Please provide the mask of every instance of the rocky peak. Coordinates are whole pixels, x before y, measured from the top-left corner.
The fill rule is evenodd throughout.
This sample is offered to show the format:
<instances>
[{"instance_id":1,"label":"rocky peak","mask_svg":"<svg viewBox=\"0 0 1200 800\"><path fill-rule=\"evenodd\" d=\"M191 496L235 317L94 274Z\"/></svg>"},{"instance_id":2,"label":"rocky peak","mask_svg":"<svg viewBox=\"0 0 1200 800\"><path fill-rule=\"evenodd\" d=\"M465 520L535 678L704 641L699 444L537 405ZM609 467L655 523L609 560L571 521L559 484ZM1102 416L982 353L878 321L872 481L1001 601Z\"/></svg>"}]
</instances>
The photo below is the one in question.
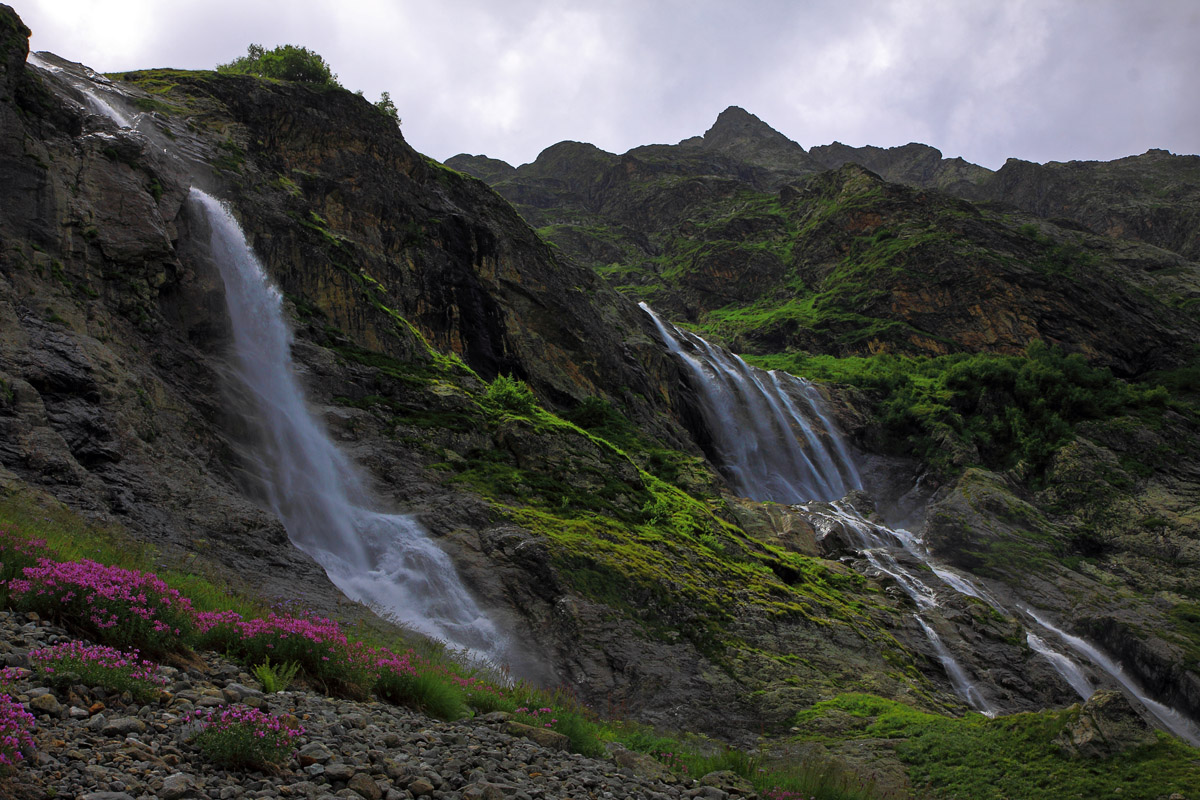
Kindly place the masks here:
<instances>
[{"instance_id":1,"label":"rocky peak","mask_svg":"<svg viewBox=\"0 0 1200 800\"><path fill-rule=\"evenodd\" d=\"M731 106L721 113L702 139L703 149L716 151L754 166L762 167L775 172L784 172L795 175L803 175L820 171L824 168L809 156L803 147L775 130L755 115L737 106Z\"/></svg>"},{"instance_id":2,"label":"rocky peak","mask_svg":"<svg viewBox=\"0 0 1200 800\"><path fill-rule=\"evenodd\" d=\"M938 188L954 192L960 184L975 185L993 175L990 170L957 158L945 159L940 150L925 144L913 142L902 146L883 148L874 146L854 147L836 141L828 145L813 147L808 154L826 168L836 169L847 163L857 163L877 173L887 181L925 188Z\"/></svg>"},{"instance_id":3,"label":"rocky peak","mask_svg":"<svg viewBox=\"0 0 1200 800\"><path fill-rule=\"evenodd\" d=\"M472 155L463 153L454 156L445 162L447 166L492 184L505 179L516 173L516 168L502 160L489 157L485 155Z\"/></svg>"}]
</instances>

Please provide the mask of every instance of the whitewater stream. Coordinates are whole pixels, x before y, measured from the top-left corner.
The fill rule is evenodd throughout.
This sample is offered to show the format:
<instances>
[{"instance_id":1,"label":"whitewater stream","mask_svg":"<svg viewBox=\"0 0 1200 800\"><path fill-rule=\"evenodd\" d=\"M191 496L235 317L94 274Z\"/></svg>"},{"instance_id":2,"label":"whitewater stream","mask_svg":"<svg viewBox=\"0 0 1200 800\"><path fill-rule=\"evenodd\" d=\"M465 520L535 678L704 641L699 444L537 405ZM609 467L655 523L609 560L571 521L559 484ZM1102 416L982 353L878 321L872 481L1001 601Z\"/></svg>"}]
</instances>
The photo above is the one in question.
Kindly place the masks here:
<instances>
[{"instance_id":1,"label":"whitewater stream","mask_svg":"<svg viewBox=\"0 0 1200 800\"><path fill-rule=\"evenodd\" d=\"M248 399L257 436L241 453L251 467L272 510L283 523L292 541L324 567L331 580L349 597L367 604L381 615L487 661L504 662L505 640L464 587L450 560L412 517L375 512L355 466L342 454L308 408L291 364L292 334L283 317L281 293L271 284L233 216L221 202L194 187L189 201L204 214L211 229L211 254L224 282L236 357L236 379Z\"/></svg>"},{"instance_id":2,"label":"whitewater stream","mask_svg":"<svg viewBox=\"0 0 1200 800\"><path fill-rule=\"evenodd\" d=\"M853 543L859 554L877 573L889 576L915 603L914 616L959 698L970 707L991 717L1003 710L990 695L987 682L974 678L956 657L942 635L954 626L937 628L937 611L956 594L980 600L1008 618L1015 616L973 580L934 560L919 537L907 530L869 521L842 498L851 490L863 488L862 481L845 444L811 383L785 373L756 369L737 356L663 320L643 303L666 347L679 358L689 372L712 443L713 457L734 489L750 499L787 504L802 510L821 538L840 535ZM1164 728L1200 747L1200 727L1179 712L1153 699L1119 664L1091 644L1056 627L1043 612L1022 606L1017 617L1025 626L1026 643L1084 700L1097 688L1080 660L1090 665L1090 671L1107 676ZM969 642L959 641L953 646L970 649Z\"/></svg>"}]
</instances>

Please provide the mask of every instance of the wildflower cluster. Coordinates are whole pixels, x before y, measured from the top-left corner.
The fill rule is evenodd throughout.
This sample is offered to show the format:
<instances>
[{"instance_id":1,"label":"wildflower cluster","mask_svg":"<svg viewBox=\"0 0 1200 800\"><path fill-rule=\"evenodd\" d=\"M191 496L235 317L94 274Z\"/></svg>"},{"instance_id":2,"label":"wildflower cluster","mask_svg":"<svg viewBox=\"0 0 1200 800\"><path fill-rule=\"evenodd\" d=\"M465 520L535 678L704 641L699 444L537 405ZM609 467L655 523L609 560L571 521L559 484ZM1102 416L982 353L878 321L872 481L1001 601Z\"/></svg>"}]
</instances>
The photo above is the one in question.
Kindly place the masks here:
<instances>
[{"instance_id":1,"label":"wildflower cluster","mask_svg":"<svg viewBox=\"0 0 1200 800\"><path fill-rule=\"evenodd\" d=\"M515 709L513 713L519 722L526 724L548 728L551 728L560 721L554 716L555 712L552 708L544 707L531 710L530 708L522 706Z\"/></svg>"},{"instance_id":2,"label":"wildflower cluster","mask_svg":"<svg viewBox=\"0 0 1200 800\"><path fill-rule=\"evenodd\" d=\"M235 767L268 767L282 764L294 753L296 741L305 733L304 728L284 718L242 705L235 705L217 709L202 709L190 714L186 721L200 728L191 740L209 759L218 764Z\"/></svg>"},{"instance_id":3,"label":"wildflower cluster","mask_svg":"<svg viewBox=\"0 0 1200 800\"><path fill-rule=\"evenodd\" d=\"M13 578L20 576L26 567L35 565L44 554L46 543L44 539L24 539L7 527L0 527L0 606L7 605L10 589L9 585Z\"/></svg>"},{"instance_id":4,"label":"wildflower cluster","mask_svg":"<svg viewBox=\"0 0 1200 800\"><path fill-rule=\"evenodd\" d=\"M497 686L480 679L451 675L450 680L455 685L463 692L465 702L471 708L481 713L486 713L511 707L513 701L509 693Z\"/></svg>"},{"instance_id":5,"label":"wildflower cluster","mask_svg":"<svg viewBox=\"0 0 1200 800\"><path fill-rule=\"evenodd\" d=\"M666 751L660 750L651 752L650 755L659 761L671 771L678 774L684 775L688 775L688 767L679 753L672 751Z\"/></svg>"},{"instance_id":6,"label":"wildflower cluster","mask_svg":"<svg viewBox=\"0 0 1200 800\"><path fill-rule=\"evenodd\" d=\"M11 772L23 758L22 751L32 749L35 745L32 735L35 723L32 715L15 700L7 695L0 695L0 776Z\"/></svg>"},{"instance_id":7,"label":"wildflower cluster","mask_svg":"<svg viewBox=\"0 0 1200 800\"><path fill-rule=\"evenodd\" d=\"M97 639L116 646L137 646L154 654L163 654L178 648L180 639L188 637L193 626L193 612L190 601L153 574L100 564L94 561L58 562L41 557L34 566L24 567L21 578L13 578L9 583L13 603L19 607L30 609L80 627Z\"/></svg>"},{"instance_id":8,"label":"wildflower cluster","mask_svg":"<svg viewBox=\"0 0 1200 800\"><path fill-rule=\"evenodd\" d=\"M97 686L121 692L128 691L142 703L156 696L160 688L166 685L166 679L158 673L159 665L149 660L141 660L137 651L125 652L103 645L86 645L78 641L71 641L32 652L30 657L35 671L53 685L68 685L77 683L93 687Z\"/></svg>"},{"instance_id":9,"label":"wildflower cluster","mask_svg":"<svg viewBox=\"0 0 1200 800\"><path fill-rule=\"evenodd\" d=\"M264 618L245 619L234 611L219 612L202 612L196 615L196 626L199 646L225 652L249 665L261 664L268 658L274 658L277 663L295 662L308 678L341 686L370 684L373 673L376 651L357 642L351 643L335 621L315 616L286 616L273 613Z\"/></svg>"}]
</instances>

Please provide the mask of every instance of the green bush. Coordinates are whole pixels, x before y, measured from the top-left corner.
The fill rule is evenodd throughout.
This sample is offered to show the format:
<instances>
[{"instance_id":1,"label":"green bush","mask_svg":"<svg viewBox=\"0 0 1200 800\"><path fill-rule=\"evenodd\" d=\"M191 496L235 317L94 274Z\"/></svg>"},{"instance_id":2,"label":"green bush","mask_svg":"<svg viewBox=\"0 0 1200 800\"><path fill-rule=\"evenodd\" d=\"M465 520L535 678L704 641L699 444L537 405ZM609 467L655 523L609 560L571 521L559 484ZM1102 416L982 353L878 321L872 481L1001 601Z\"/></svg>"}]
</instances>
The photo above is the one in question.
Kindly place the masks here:
<instances>
[{"instance_id":1,"label":"green bush","mask_svg":"<svg viewBox=\"0 0 1200 800\"><path fill-rule=\"evenodd\" d=\"M303 47L292 45L280 45L268 51L258 44L250 44L246 54L227 64L219 65L217 71L223 73L255 75L261 77L321 85L338 86L337 77L320 55Z\"/></svg>"},{"instance_id":2,"label":"green bush","mask_svg":"<svg viewBox=\"0 0 1200 800\"><path fill-rule=\"evenodd\" d=\"M263 663L253 668L253 673L263 686L263 691L267 693L273 693L285 691L295 678L300 668L299 662L294 661L281 664L271 665L269 655Z\"/></svg>"},{"instance_id":3,"label":"green bush","mask_svg":"<svg viewBox=\"0 0 1200 800\"><path fill-rule=\"evenodd\" d=\"M485 396L485 403L496 409L526 416L533 413L538 404L537 400L529 386L524 381L504 375L498 375L490 384Z\"/></svg>"}]
</instances>

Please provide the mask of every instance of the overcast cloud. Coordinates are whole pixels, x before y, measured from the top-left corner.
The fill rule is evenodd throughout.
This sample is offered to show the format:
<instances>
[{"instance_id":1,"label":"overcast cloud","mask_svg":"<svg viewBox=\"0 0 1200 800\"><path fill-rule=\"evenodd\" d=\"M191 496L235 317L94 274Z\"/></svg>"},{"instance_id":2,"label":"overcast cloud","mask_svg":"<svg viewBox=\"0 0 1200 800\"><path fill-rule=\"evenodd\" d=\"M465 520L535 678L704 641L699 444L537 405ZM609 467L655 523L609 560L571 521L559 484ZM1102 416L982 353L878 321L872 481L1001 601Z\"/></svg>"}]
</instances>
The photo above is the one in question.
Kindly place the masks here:
<instances>
[{"instance_id":1,"label":"overcast cloud","mask_svg":"<svg viewBox=\"0 0 1200 800\"><path fill-rule=\"evenodd\" d=\"M8 0L33 30L31 45L106 72L151 67L208 68L243 54L248 43L305 45L325 57L348 89L362 89L371 100L387 89L401 112L405 136L417 149L441 161L457 153L487 154L520 165L561 139L587 141L617 153L644 143L672 143L704 132L723 108L739 104L806 148L836 140L853 145L895 146L916 140L995 169L1011 156L1035 161L1118 158L1156 147L1179 153L1200 154L1200 2L1193 0L702 0L155 0Z\"/></svg>"}]
</instances>

